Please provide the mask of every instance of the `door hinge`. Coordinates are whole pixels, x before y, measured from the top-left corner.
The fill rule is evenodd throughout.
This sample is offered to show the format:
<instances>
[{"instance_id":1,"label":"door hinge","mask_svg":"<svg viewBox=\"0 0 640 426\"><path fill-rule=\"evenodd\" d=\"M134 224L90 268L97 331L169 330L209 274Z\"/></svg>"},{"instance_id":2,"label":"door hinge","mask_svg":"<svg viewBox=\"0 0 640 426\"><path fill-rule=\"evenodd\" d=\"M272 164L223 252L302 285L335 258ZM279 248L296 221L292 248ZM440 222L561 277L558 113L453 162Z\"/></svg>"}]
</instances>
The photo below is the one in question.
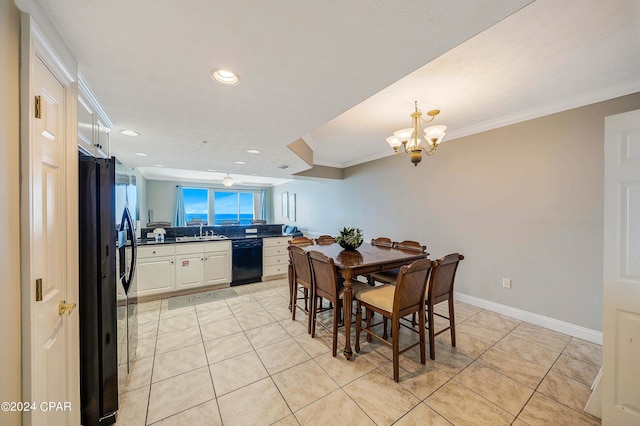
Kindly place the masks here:
<instances>
[{"instance_id":1,"label":"door hinge","mask_svg":"<svg viewBox=\"0 0 640 426\"><path fill-rule=\"evenodd\" d=\"M36 279L36 301L42 301L42 280L43 279L40 278Z\"/></svg>"},{"instance_id":2,"label":"door hinge","mask_svg":"<svg viewBox=\"0 0 640 426\"><path fill-rule=\"evenodd\" d=\"M39 119L42 118L41 115L41 96L35 96L35 118Z\"/></svg>"}]
</instances>

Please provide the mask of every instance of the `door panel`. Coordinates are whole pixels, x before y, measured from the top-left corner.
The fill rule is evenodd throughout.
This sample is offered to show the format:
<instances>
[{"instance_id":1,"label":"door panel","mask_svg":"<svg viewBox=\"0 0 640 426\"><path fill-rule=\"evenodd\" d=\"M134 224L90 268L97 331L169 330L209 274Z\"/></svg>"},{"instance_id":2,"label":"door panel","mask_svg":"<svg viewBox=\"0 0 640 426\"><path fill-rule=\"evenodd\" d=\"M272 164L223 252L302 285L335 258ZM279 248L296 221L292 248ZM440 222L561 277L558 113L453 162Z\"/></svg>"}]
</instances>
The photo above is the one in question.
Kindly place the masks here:
<instances>
[{"instance_id":1,"label":"door panel","mask_svg":"<svg viewBox=\"0 0 640 426\"><path fill-rule=\"evenodd\" d=\"M203 254L184 255L176 258L176 287L177 289L203 286Z\"/></svg>"},{"instance_id":2,"label":"door panel","mask_svg":"<svg viewBox=\"0 0 640 426\"><path fill-rule=\"evenodd\" d=\"M640 110L608 117L605 121L605 173L604 258L604 292L602 404L603 425L640 424L640 365L638 361L640 357Z\"/></svg>"},{"instance_id":3,"label":"door panel","mask_svg":"<svg viewBox=\"0 0 640 426\"><path fill-rule=\"evenodd\" d=\"M139 259L136 268L137 268L136 275L138 289L137 294L141 296L172 291L175 289L174 283L175 273L174 257L161 257L157 258L149 258Z\"/></svg>"},{"instance_id":4,"label":"door panel","mask_svg":"<svg viewBox=\"0 0 640 426\"><path fill-rule=\"evenodd\" d=\"M33 381L32 388L34 401L68 401L66 360L68 355L66 345L67 322L65 317L59 315L58 304L66 298L66 269L65 164L65 128L64 121L65 99L65 88L47 68L38 57L34 63L34 81L33 92L40 97L41 118L32 118L32 132L34 160L32 173L33 215L33 238L32 255L36 276L42 279L42 301L33 301L34 327ZM65 425L66 412L48 413L38 410L33 413L33 424Z\"/></svg>"},{"instance_id":5,"label":"door panel","mask_svg":"<svg viewBox=\"0 0 640 426\"><path fill-rule=\"evenodd\" d=\"M213 252L205 254L205 284L208 285L228 283L230 282L230 259L229 252Z\"/></svg>"}]
</instances>

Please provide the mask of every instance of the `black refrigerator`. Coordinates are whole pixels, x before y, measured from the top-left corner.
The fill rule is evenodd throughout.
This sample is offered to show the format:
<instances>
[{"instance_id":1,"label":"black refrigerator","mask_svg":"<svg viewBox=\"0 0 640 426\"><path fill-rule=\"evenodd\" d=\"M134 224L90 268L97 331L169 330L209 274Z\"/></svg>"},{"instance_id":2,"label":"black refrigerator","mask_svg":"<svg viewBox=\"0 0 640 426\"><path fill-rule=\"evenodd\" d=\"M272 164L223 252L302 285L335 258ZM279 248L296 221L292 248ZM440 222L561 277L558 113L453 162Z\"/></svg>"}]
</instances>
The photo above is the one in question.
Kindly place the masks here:
<instances>
[{"instance_id":1,"label":"black refrigerator","mask_svg":"<svg viewBox=\"0 0 640 426\"><path fill-rule=\"evenodd\" d=\"M115 424L118 407L118 375L117 356L118 344L116 318L116 283L118 278L116 270L117 238L115 219L115 159L100 159L79 154L79 302L78 307L80 318L80 365L81 421L84 426Z\"/></svg>"}]
</instances>

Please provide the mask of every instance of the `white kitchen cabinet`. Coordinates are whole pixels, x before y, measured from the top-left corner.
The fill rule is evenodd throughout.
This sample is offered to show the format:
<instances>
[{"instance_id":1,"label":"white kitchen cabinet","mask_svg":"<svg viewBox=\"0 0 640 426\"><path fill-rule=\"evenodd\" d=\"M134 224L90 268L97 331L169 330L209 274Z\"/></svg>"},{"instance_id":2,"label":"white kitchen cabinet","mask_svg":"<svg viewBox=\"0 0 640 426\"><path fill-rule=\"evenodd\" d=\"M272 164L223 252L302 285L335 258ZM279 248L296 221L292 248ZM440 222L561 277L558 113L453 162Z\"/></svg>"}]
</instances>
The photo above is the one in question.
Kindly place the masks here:
<instances>
[{"instance_id":1,"label":"white kitchen cabinet","mask_svg":"<svg viewBox=\"0 0 640 426\"><path fill-rule=\"evenodd\" d=\"M78 132L77 137L78 145L82 151L89 155L102 158L110 158L110 127L113 125L97 99L83 79L79 77L78 86L77 119L78 121Z\"/></svg>"},{"instance_id":2,"label":"white kitchen cabinet","mask_svg":"<svg viewBox=\"0 0 640 426\"><path fill-rule=\"evenodd\" d=\"M204 285L203 277L204 275L204 248L201 242L196 244L182 244L176 247L176 290L186 289L196 287L200 287Z\"/></svg>"},{"instance_id":3,"label":"white kitchen cabinet","mask_svg":"<svg viewBox=\"0 0 640 426\"><path fill-rule=\"evenodd\" d=\"M138 295L145 296L171 293L179 290L187 290L212 285L229 284L231 280L231 246L229 241L219 241L221 242L165 244L138 247L137 275Z\"/></svg>"},{"instance_id":4,"label":"white kitchen cabinet","mask_svg":"<svg viewBox=\"0 0 640 426\"><path fill-rule=\"evenodd\" d=\"M175 249L173 245L167 245L165 246L139 247L137 253L136 275L138 294L140 296L146 296L167 293L175 290Z\"/></svg>"},{"instance_id":5,"label":"white kitchen cabinet","mask_svg":"<svg viewBox=\"0 0 640 426\"><path fill-rule=\"evenodd\" d=\"M103 122L103 121L96 117L94 126L94 130L96 133L95 149L96 157L109 158L110 154L110 130Z\"/></svg>"},{"instance_id":6,"label":"white kitchen cabinet","mask_svg":"<svg viewBox=\"0 0 640 426\"><path fill-rule=\"evenodd\" d=\"M288 272L289 259L288 254L288 242L291 237L272 237L263 239L263 279L267 279L276 278L281 276L285 276Z\"/></svg>"},{"instance_id":7,"label":"white kitchen cabinet","mask_svg":"<svg viewBox=\"0 0 640 426\"><path fill-rule=\"evenodd\" d=\"M231 267L230 244L229 242L216 242L212 243L204 243L204 285L228 284L231 280Z\"/></svg>"},{"instance_id":8,"label":"white kitchen cabinet","mask_svg":"<svg viewBox=\"0 0 640 426\"><path fill-rule=\"evenodd\" d=\"M176 246L176 290L199 287L208 285L227 284L231 282L231 272L230 255L231 249L229 241L214 242L189 244L181 244Z\"/></svg>"},{"instance_id":9,"label":"white kitchen cabinet","mask_svg":"<svg viewBox=\"0 0 640 426\"><path fill-rule=\"evenodd\" d=\"M93 155L95 151L94 142L94 115L85 101L79 95L77 108L78 132L78 136L77 141L80 148L87 153Z\"/></svg>"}]
</instances>

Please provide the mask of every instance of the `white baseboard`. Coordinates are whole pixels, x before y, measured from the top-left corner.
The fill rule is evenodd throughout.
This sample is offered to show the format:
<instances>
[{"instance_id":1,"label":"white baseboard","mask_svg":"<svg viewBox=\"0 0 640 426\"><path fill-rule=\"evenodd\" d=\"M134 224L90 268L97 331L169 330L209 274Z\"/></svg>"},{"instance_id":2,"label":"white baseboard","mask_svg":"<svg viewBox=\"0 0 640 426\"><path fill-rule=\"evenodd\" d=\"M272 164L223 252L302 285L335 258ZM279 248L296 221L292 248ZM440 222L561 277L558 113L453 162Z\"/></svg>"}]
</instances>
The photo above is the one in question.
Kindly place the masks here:
<instances>
[{"instance_id":1,"label":"white baseboard","mask_svg":"<svg viewBox=\"0 0 640 426\"><path fill-rule=\"evenodd\" d=\"M548 317L533 313L472 296L457 292L455 292L456 300L517 319L575 337L583 340L602 345L602 332L597 331Z\"/></svg>"}]
</instances>

